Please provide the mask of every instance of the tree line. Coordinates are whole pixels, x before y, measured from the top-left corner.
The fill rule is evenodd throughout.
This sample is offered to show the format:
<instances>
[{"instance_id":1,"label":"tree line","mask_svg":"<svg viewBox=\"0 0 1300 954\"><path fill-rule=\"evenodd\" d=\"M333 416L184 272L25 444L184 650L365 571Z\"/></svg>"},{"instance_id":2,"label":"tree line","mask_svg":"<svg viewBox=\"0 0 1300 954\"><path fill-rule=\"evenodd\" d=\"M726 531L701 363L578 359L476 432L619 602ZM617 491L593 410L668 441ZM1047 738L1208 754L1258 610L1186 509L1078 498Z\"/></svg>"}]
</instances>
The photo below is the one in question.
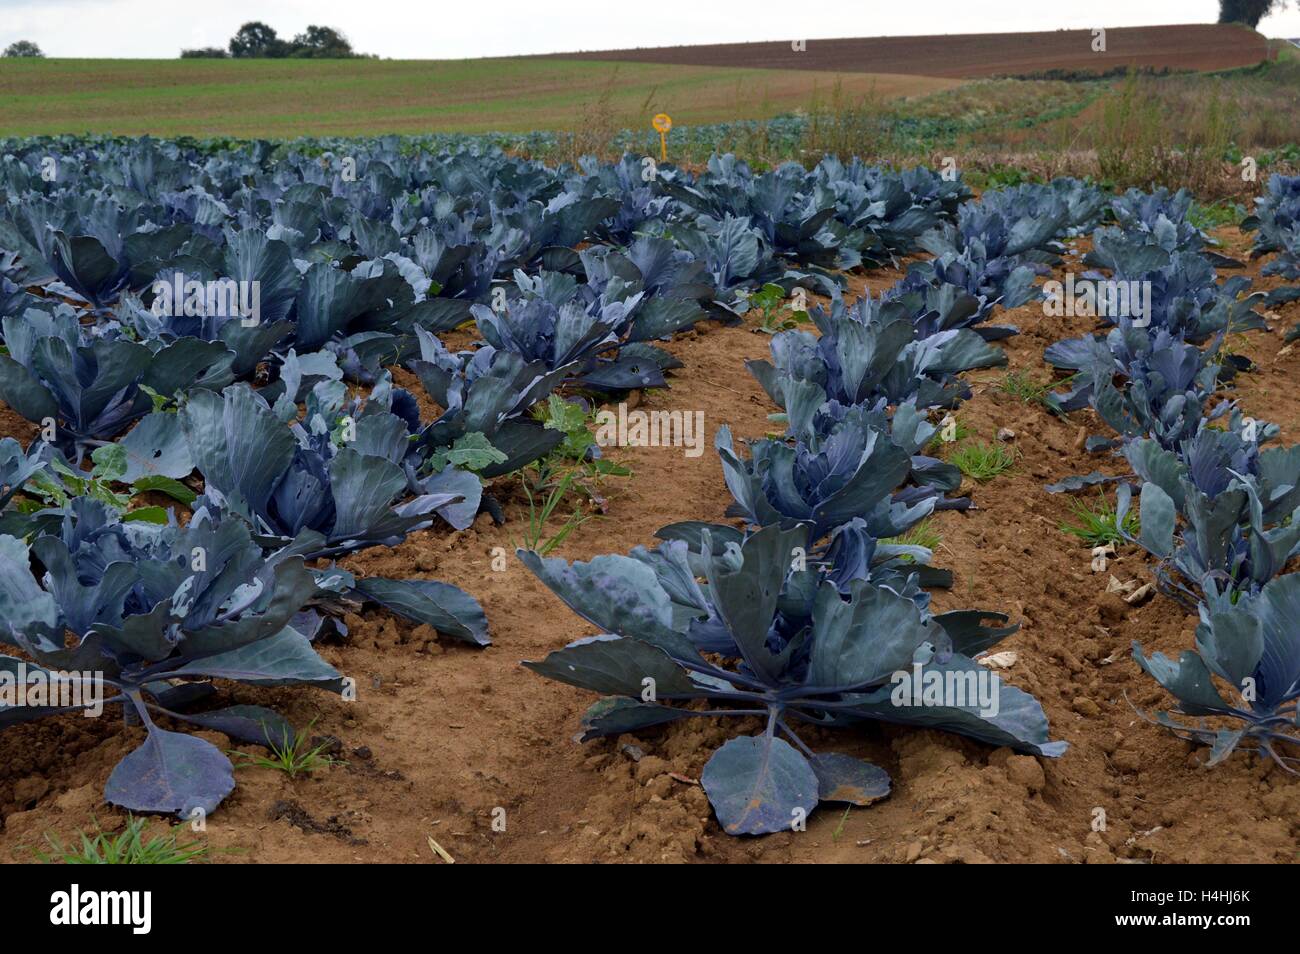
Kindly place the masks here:
<instances>
[{"instance_id":1,"label":"tree line","mask_svg":"<svg viewBox=\"0 0 1300 954\"><path fill-rule=\"evenodd\" d=\"M342 32L329 27L310 25L290 41L281 39L272 27L258 20L243 24L230 40L227 48L212 47L182 50L180 58L360 58L367 55L356 52Z\"/></svg>"}]
</instances>

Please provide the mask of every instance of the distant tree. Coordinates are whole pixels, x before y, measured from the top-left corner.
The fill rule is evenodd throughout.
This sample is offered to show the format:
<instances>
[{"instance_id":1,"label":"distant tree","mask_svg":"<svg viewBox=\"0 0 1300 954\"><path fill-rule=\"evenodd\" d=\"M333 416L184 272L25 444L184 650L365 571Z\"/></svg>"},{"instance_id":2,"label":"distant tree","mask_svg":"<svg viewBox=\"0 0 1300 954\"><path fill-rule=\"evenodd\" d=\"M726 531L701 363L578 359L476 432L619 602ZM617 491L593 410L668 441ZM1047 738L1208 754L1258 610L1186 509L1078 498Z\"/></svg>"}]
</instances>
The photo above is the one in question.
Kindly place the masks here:
<instances>
[{"instance_id":1,"label":"distant tree","mask_svg":"<svg viewBox=\"0 0 1300 954\"><path fill-rule=\"evenodd\" d=\"M294 37L290 56L304 58L352 58L356 56L349 42L343 34L331 28L313 25L309 25L304 33L299 34Z\"/></svg>"},{"instance_id":2,"label":"distant tree","mask_svg":"<svg viewBox=\"0 0 1300 954\"><path fill-rule=\"evenodd\" d=\"M1274 10L1280 10L1286 6L1286 0L1220 0L1220 23L1241 23L1253 28L1257 27L1261 19Z\"/></svg>"},{"instance_id":3,"label":"distant tree","mask_svg":"<svg viewBox=\"0 0 1300 954\"><path fill-rule=\"evenodd\" d=\"M19 40L9 45L3 52L3 56L9 58L43 58L45 55L41 50L37 44L27 40Z\"/></svg>"},{"instance_id":4,"label":"distant tree","mask_svg":"<svg viewBox=\"0 0 1300 954\"><path fill-rule=\"evenodd\" d=\"M257 20L243 24L229 42L230 56L237 58L279 58L290 55L290 45L279 39L275 29Z\"/></svg>"},{"instance_id":5,"label":"distant tree","mask_svg":"<svg viewBox=\"0 0 1300 954\"><path fill-rule=\"evenodd\" d=\"M362 56L353 50L349 41L340 31L325 26L309 25L304 32L296 35L291 42L281 40L274 29L259 21L252 21L241 26L229 43L229 55L235 58L357 58ZM205 50L183 51L183 56L201 56L216 55Z\"/></svg>"},{"instance_id":6,"label":"distant tree","mask_svg":"<svg viewBox=\"0 0 1300 954\"><path fill-rule=\"evenodd\" d=\"M230 54L224 49L213 47L204 47L206 48L186 49L181 51L180 58L229 58Z\"/></svg>"}]
</instances>

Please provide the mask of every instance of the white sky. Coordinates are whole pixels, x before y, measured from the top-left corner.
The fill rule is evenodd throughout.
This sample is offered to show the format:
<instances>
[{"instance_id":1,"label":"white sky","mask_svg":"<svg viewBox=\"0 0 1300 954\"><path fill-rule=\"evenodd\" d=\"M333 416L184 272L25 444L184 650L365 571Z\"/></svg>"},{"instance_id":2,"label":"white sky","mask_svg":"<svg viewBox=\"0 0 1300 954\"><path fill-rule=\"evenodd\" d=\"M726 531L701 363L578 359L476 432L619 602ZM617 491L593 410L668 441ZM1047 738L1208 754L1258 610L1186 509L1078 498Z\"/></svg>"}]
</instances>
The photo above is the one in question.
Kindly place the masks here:
<instances>
[{"instance_id":1,"label":"white sky","mask_svg":"<svg viewBox=\"0 0 1300 954\"><path fill-rule=\"evenodd\" d=\"M0 48L17 39L32 39L51 57L175 58L182 47L224 46L241 23L262 19L288 39L310 23L342 29L358 51L403 59L451 59L531 53L735 41L1036 30L1215 22L1218 0L1092 0L1088 2L1031 3L1024 0L929 0L907 3L888 0L620 0L608 3L576 3L563 0L481 0L467 3L444 0L201 0L0 0ZM1300 0L1292 0L1286 9L1261 21L1260 32L1273 37L1300 37Z\"/></svg>"}]
</instances>

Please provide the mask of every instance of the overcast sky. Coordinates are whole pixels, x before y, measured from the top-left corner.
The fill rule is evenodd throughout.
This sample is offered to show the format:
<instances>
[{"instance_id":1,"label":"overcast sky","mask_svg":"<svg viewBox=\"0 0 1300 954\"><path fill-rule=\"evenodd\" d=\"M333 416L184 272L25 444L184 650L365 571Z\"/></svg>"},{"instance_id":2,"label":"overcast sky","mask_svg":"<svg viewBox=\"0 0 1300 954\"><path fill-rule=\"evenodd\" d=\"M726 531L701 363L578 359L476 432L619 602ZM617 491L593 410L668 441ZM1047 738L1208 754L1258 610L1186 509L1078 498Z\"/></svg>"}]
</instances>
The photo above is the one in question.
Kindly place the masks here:
<instances>
[{"instance_id":1,"label":"overcast sky","mask_svg":"<svg viewBox=\"0 0 1300 954\"><path fill-rule=\"evenodd\" d=\"M710 42L1036 30L1215 22L1218 0L1093 0L1089 2L1034 3L1023 0L929 0L907 3L888 0L634 0L594 4L544 0L479 0L473 3L444 0L282 0L272 3L241 0L0 0L0 47L20 38L34 41L51 57L174 58L182 47L224 46L241 23L257 19L268 23L287 39L311 23L343 30L358 51L403 59L439 59ZM1264 20L1259 29L1268 36L1300 37L1299 0L1291 0L1287 9Z\"/></svg>"}]
</instances>

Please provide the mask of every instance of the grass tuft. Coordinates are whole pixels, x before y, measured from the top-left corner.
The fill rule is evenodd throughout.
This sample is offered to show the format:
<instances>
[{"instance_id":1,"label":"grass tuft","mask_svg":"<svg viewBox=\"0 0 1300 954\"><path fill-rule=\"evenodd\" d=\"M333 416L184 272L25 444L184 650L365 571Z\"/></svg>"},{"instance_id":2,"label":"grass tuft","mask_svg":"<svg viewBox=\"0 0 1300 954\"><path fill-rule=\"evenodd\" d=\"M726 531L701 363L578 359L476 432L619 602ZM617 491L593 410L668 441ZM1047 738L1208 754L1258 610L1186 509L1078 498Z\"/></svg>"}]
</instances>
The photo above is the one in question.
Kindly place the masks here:
<instances>
[{"instance_id":1,"label":"grass tuft","mask_svg":"<svg viewBox=\"0 0 1300 954\"><path fill-rule=\"evenodd\" d=\"M528 502L528 526L523 532L524 548L546 556L565 541L574 530L591 518L592 514L579 507L571 514L553 535L548 536L546 528L573 484L575 475L571 472L563 475L548 492L539 490L536 498L525 480L522 486Z\"/></svg>"},{"instance_id":2,"label":"grass tuft","mask_svg":"<svg viewBox=\"0 0 1300 954\"><path fill-rule=\"evenodd\" d=\"M963 441L971 434L971 430L961 418L956 416L952 416L952 425L950 433L950 439L945 440L945 432L948 428L948 415L936 424L938 429L927 445L927 451L931 452L947 447L951 447Z\"/></svg>"},{"instance_id":3,"label":"grass tuft","mask_svg":"<svg viewBox=\"0 0 1300 954\"><path fill-rule=\"evenodd\" d=\"M1070 498L1069 505L1077 523L1061 522L1060 530L1078 538L1091 547L1123 543L1127 537L1135 536L1139 531L1138 515L1131 509L1126 513L1122 527L1118 523L1116 510L1104 493L1099 491L1097 503L1093 505L1078 499Z\"/></svg>"},{"instance_id":4,"label":"grass tuft","mask_svg":"<svg viewBox=\"0 0 1300 954\"><path fill-rule=\"evenodd\" d=\"M1002 381L995 386L997 390L1012 396L1026 404L1045 404L1047 395L1055 384L1051 383L1041 384L1036 381L1025 371L1007 372Z\"/></svg>"},{"instance_id":5,"label":"grass tuft","mask_svg":"<svg viewBox=\"0 0 1300 954\"><path fill-rule=\"evenodd\" d=\"M1026 371L1008 372L996 386L997 390L1012 396L1024 403L1039 405L1062 419L1066 418L1065 413L1051 403L1049 399L1054 389L1068 385L1075 375L1061 379L1040 383L1031 378Z\"/></svg>"},{"instance_id":6,"label":"grass tuft","mask_svg":"<svg viewBox=\"0 0 1300 954\"><path fill-rule=\"evenodd\" d=\"M181 842L179 836L181 825L164 834L145 839L143 835L147 819L130 817L124 830L117 834L106 833L99 828L93 836L84 832L80 833L80 845L66 846L54 836L46 834L52 853L37 853L36 857L43 863L84 864L187 864L204 856L208 850L208 845L193 841Z\"/></svg>"},{"instance_id":7,"label":"grass tuft","mask_svg":"<svg viewBox=\"0 0 1300 954\"><path fill-rule=\"evenodd\" d=\"M286 734L280 743L270 743L271 756L253 755L235 750L228 754L237 760L236 768L254 767L274 769L283 772L291 778L296 778L343 762L324 754L325 749L329 747L329 741L309 748L308 734L314 722L290 739Z\"/></svg>"},{"instance_id":8,"label":"grass tuft","mask_svg":"<svg viewBox=\"0 0 1300 954\"><path fill-rule=\"evenodd\" d=\"M1013 467L1015 460L1014 453L1002 445L978 442L964 445L951 455L949 462L958 467L964 475L980 482L986 482L1008 471Z\"/></svg>"}]
</instances>

